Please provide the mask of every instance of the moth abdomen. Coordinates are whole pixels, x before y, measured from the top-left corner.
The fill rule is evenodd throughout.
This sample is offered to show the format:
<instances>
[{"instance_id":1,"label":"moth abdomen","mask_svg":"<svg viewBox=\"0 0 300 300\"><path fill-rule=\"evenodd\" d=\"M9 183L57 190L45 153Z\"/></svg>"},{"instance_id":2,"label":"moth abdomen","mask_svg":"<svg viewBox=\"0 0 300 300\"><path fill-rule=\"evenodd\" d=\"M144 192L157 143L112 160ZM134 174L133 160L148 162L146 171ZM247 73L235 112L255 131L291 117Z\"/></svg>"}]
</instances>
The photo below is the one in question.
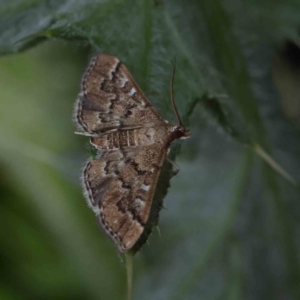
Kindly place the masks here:
<instances>
[{"instance_id":1,"label":"moth abdomen","mask_svg":"<svg viewBox=\"0 0 300 300\"><path fill-rule=\"evenodd\" d=\"M134 132L131 130L124 130L122 131L118 131L107 133L107 134L96 137L91 138L90 142L96 149L101 150L113 150L133 146L135 145L134 136Z\"/></svg>"},{"instance_id":2,"label":"moth abdomen","mask_svg":"<svg viewBox=\"0 0 300 300\"><path fill-rule=\"evenodd\" d=\"M111 150L125 148L127 147L146 146L154 144L157 142L157 138L156 133L157 129L149 127L150 128L142 128L127 130L123 130L111 132L100 136L91 138L91 144L95 147L100 150Z\"/></svg>"}]
</instances>

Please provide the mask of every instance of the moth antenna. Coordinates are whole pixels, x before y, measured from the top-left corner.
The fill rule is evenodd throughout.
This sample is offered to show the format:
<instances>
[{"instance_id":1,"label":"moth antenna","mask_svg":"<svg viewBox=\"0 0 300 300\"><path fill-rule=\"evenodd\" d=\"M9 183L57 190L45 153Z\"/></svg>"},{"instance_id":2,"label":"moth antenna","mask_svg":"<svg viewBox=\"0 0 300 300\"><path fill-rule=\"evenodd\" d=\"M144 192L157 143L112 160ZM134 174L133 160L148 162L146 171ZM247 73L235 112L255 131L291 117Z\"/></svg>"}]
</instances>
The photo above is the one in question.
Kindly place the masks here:
<instances>
[{"instance_id":1,"label":"moth antenna","mask_svg":"<svg viewBox=\"0 0 300 300\"><path fill-rule=\"evenodd\" d=\"M181 120L175 103L174 98L174 80L176 68L176 57L173 62L173 60L171 61L173 68L171 80L170 89L171 101L173 109L176 115L179 122L179 125L183 127L184 129L184 127Z\"/></svg>"}]
</instances>

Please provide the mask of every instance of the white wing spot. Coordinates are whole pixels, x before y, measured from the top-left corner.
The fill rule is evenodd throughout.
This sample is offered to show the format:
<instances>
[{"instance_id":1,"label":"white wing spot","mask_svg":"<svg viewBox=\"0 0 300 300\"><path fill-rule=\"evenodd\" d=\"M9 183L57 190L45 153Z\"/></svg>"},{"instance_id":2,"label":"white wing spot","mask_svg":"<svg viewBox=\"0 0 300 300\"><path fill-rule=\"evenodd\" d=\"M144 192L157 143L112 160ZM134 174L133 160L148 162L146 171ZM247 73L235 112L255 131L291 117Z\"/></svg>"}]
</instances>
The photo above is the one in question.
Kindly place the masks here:
<instances>
[{"instance_id":1,"label":"white wing spot","mask_svg":"<svg viewBox=\"0 0 300 300\"><path fill-rule=\"evenodd\" d=\"M145 205L144 201L139 198L136 198L135 200L135 204L140 207L143 207Z\"/></svg>"},{"instance_id":2,"label":"white wing spot","mask_svg":"<svg viewBox=\"0 0 300 300\"><path fill-rule=\"evenodd\" d=\"M121 78L120 82L121 80L121 86L122 88L125 87L125 86L128 81L126 78Z\"/></svg>"},{"instance_id":3,"label":"white wing spot","mask_svg":"<svg viewBox=\"0 0 300 300\"><path fill-rule=\"evenodd\" d=\"M131 88L131 90L128 94L130 97L134 95L136 93L136 89L135 88Z\"/></svg>"},{"instance_id":4,"label":"white wing spot","mask_svg":"<svg viewBox=\"0 0 300 300\"><path fill-rule=\"evenodd\" d=\"M145 185L144 183L141 187L142 190L147 191L149 190L150 186L151 185Z\"/></svg>"}]
</instances>

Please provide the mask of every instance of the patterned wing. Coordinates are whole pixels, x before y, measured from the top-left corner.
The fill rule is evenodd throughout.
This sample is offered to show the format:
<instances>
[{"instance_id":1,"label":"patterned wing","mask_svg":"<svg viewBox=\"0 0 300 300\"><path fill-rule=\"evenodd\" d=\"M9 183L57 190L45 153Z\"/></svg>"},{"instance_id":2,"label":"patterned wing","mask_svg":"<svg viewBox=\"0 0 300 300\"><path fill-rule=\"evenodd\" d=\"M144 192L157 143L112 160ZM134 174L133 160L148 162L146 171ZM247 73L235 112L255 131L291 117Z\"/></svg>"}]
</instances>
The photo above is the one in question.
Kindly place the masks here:
<instances>
[{"instance_id":1,"label":"patterned wing","mask_svg":"<svg viewBox=\"0 0 300 300\"><path fill-rule=\"evenodd\" d=\"M148 220L152 205L152 201L160 171L167 154L167 149L156 145L152 146L129 148L112 151L105 151L101 157L91 161L86 166L83 173L83 184L86 192L86 196L89 206L94 210L101 225L104 230L117 246L120 252L124 253L133 247L141 235Z\"/></svg>"},{"instance_id":2,"label":"patterned wing","mask_svg":"<svg viewBox=\"0 0 300 300\"><path fill-rule=\"evenodd\" d=\"M145 124L154 125L165 124L162 118L158 113L139 87L124 64L114 57L106 54L101 54L92 59L82 79L81 90L76 103L74 113L74 120L79 131L91 135L96 135L111 130L136 128L145 126Z\"/></svg>"}]
</instances>

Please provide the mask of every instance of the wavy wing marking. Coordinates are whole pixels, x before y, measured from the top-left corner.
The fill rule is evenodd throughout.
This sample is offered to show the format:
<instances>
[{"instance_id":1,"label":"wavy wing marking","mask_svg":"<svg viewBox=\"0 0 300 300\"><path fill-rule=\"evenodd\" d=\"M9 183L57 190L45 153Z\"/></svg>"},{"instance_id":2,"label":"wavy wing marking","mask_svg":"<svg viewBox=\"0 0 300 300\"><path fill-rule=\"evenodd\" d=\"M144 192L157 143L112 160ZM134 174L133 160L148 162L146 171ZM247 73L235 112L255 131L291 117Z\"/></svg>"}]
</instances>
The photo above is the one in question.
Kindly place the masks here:
<instances>
[{"instance_id":1,"label":"wavy wing marking","mask_svg":"<svg viewBox=\"0 0 300 300\"><path fill-rule=\"evenodd\" d=\"M141 90L124 64L114 57L106 54L101 54L91 59L89 66L84 74L81 85L81 91L77 99L74 111L74 120L79 131L91 135L97 135L111 130L136 128L144 126L146 124L149 126L154 125L165 124L162 118Z\"/></svg>"},{"instance_id":2,"label":"wavy wing marking","mask_svg":"<svg viewBox=\"0 0 300 300\"><path fill-rule=\"evenodd\" d=\"M141 235L148 220L157 183L161 168L167 154L167 150L154 144L154 146L130 148L104 152L101 157L91 161L86 166L83 175L83 183L85 190L88 203L95 212L102 227L107 234L117 245L120 252L124 253L133 247Z\"/></svg>"}]
</instances>

